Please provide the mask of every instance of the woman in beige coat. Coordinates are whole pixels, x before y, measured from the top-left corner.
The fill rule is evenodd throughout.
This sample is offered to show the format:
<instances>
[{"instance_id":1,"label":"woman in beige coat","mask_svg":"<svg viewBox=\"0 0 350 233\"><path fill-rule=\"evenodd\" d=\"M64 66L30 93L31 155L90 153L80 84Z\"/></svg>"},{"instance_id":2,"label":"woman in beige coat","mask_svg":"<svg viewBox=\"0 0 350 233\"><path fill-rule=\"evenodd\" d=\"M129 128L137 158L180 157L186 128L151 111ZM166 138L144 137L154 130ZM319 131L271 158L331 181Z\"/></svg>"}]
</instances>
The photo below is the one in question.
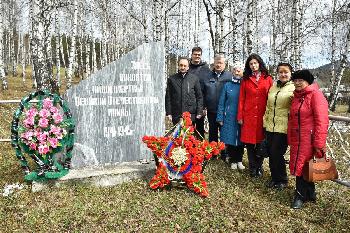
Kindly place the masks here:
<instances>
[{"instance_id":1,"label":"woman in beige coat","mask_svg":"<svg viewBox=\"0 0 350 233\"><path fill-rule=\"evenodd\" d=\"M287 131L289 110L295 87L291 80L292 66L287 63L279 63L277 69L278 79L270 89L268 95L267 106L264 117L264 127L266 131L266 136L269 155L269 164L271 175L271 181L266 185L270 188L276 188L281 189L287 186L288 180L284 155L286 152L288 146L287 139Z\"/></svg>"}]
</instances>

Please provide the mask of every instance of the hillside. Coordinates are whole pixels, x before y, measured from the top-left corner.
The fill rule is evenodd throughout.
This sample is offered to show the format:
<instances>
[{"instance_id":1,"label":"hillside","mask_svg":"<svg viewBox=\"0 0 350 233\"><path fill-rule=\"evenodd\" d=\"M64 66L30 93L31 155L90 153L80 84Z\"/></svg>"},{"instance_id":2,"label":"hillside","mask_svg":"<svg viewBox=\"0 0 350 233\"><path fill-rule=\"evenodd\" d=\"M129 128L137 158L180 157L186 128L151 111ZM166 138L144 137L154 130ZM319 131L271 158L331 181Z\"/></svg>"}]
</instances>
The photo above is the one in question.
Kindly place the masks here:
<instances>
[{"instance_id":1,"label":"hillside","mask_svg":"<svg viewBox=\"0 0 350 233\"><path fill-rule=\"evenodd\" d=\"M321 87L325 87L329 85L330 84L331 76L331 64L329 63L330 64L326 64L314 69L311 69L312 73L317 77L317 80L319 84ZM342 80L342 84L347 85L345 86L350 86L350 74L349 63L347 67L345 70L344 75ZM340 68L340 62L337 62L336 65L336 72L338 72Z\"/></svg>"}]
</instances>

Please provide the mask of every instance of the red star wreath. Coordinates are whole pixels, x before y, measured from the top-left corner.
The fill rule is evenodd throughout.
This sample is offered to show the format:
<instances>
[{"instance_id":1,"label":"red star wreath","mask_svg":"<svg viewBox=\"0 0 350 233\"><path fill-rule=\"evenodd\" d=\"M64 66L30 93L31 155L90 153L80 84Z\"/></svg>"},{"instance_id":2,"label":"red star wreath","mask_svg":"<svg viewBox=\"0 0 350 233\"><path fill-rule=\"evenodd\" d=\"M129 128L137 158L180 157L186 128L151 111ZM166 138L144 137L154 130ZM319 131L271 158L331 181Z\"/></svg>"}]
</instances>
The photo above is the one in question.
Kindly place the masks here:
<instances>
[{"instance_id":1,"label":"red star wreath","mask_svg":"<svg viewBox=\"0 0 350 233\"><path fill-rule=\"evenodd\" d=\"M183 120L174 127L171 136L162 137L148 136L144 136L142 139L152 151L155 155L157 159L157 167L155 176L151 180L149 184L152 189L164 188L173 181L182 180L187 186L191 190L203 197L207 197L208 195L207 183L203 174L203 165L214 156L218 155L225 147L224 143L220 142L209 142L205 140L201 141L194 136L195 129L192 125L191 116L189 112L186 112L182 114Z\"/></svg>"}]
</instances>

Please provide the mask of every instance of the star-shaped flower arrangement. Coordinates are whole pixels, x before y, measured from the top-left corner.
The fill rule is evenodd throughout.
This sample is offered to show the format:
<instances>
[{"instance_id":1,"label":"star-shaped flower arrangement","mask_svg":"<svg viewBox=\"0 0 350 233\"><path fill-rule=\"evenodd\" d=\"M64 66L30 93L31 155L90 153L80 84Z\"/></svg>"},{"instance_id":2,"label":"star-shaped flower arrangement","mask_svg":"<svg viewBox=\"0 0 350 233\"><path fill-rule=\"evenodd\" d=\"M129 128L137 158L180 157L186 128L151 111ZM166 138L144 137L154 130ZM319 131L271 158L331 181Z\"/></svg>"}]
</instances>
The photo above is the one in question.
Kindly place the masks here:
<instances>
[{"instance_id":1,"label":"star-shaped flower arrangement","mask_svg":"<svg viewBox=\"0 0 350 233\"><path fill-rule=\"evenodd\" d=\"M182 116L182 120L174 127L171 136L162 137L148 136L144 136L142 140L152 151L155 154L157 167L155 176L150 180L150 187L153 189L163 188L171 184L172 181L182 180L187 186L191 190L203 197L207 197L208 195L207 183L203 174L203 165L214 156L218 155L225 147L224 143L220 142L209 142L205 140L198 140L194 135L195 128L192 125L191 116L189 112L185 112Z\"/></svg>"}]
</instances>

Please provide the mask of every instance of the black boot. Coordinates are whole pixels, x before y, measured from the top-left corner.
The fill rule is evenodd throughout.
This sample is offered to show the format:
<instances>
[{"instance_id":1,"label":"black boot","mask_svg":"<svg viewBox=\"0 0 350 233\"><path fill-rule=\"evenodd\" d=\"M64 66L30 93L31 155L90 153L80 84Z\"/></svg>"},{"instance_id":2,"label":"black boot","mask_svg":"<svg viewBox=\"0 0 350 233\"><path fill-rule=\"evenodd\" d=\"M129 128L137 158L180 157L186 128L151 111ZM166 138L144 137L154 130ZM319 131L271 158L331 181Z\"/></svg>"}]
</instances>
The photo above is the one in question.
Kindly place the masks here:
<instances>
[{"instance_id":1,"label":"black boot","mask_svg":"<svg viewBox=\"0 0 350 233\"><path fill-rule=\"evenodd\" d=\"M262 177L264 172L262 167L258 167L260 168L257 168L256 173L257 177Z\"/></svg>"},{"instance_id":2,"label":"black boot","mask_svg":"<svg viewBox=\"0 0 350 233\"><path fill-rule=\"evenodd\" d=\"M301 209L303 205L304 202L303 199L302 195L300 193L296 192L295 195L293 202L291 207L294 209Z\"/></svg>"},{"instance_id":3,"label":"black boot","mask_svg":"<svg viewBox=\"0 0 350 233\"><path fill-rule=\"evenodd\" d=\"M257 170L255 169L250 169L250 176L254 178L255 177L257 177Z\"/></svg>"}]
</instances>

